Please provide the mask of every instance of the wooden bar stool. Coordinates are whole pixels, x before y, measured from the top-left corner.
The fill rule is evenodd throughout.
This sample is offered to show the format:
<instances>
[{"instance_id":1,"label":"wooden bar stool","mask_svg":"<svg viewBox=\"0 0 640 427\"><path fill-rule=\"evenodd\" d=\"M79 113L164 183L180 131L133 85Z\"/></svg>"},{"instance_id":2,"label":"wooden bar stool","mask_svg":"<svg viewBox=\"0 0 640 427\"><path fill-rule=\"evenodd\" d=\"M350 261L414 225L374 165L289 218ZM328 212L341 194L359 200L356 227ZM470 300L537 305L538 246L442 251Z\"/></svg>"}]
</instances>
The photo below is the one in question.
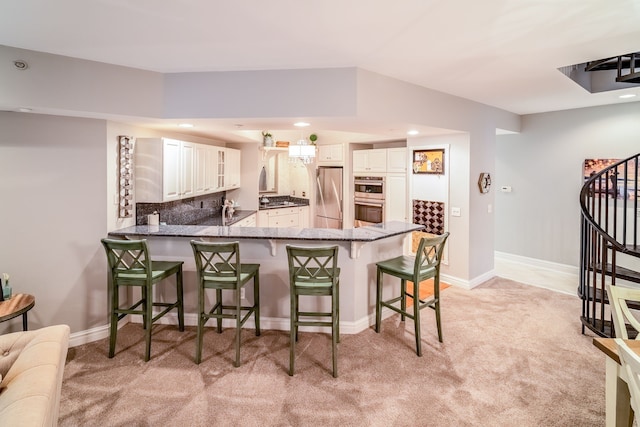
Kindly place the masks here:
<instances>
[{"instance_id":1,"label":"wooden bar stool","mask_svg":"<svg viewBox=\"0 0 640 427\"><path fill-rule=\"evenodd\" d=\"M200 242L192 240L191 244L195 258L198 282L198 318L195 362L199 364L201 360L204 326L209 319L213 318L217 320L217 332L222 333L222 319L227 318L234 319L236 323L235 352L234 367L240 366L240 350L241 328L250 316L254 314L256 336L260 335L259 277L259 264L244 264L240 262L240 255L239 242L221 243ZM254 303L250 306L242 306L240 289L253 278L254 292ZM215 303L210 310L205 310L205 289L215 289L216 299ZM234 290L234 304L229 306L222 303L222 290Z\"/></svg>"},{"instance_id":2,"label":"wooden bar stool","mask_svg":"<svg viewBox=\"0 0 640 427\"><path fill-rule=\"evenodd\" d=\"M291 302L290 353L290 362L289 375L294 375L295 355L295 343L298 338L298 326L320 326L331 327L332 341L332 357L333 377L337 377L337 344L340 340L339 335L339 278L340 270L337 266L338 254L338 246L324 247L302 247L287 245ZM302 312L299 308L299 295L322 296L331 296L331 312ZM319 320L323 318L331 318L328 320ZM300 320L301 317L307 320Z\"/></svg>"},{"instance_id":3,"label":"wooden bar stool","mask_svg":"<svg viewBox=\"0 0 640 427\"><path fill-rule=\"evenodd\" d=\"M376 329L376 333L380 332L382 306L401 314L403 322L406 316L414 320L415 328L416 350L418 356L422 356L420 332L420 310L426 307L434 309L436 313L436 319L439 341L442 342L442 332L441 328L439 291L440 267L444 245L450 233L446 232L442 235L435 237L425 237L421 238L415 257L401 256L377 263ZM401 292L400 296L384 301L382 299L383 275L385 273L401 279ZM430 278L434 278L434 294L426 300L421 300L419 294L420 282ZM413 308L410 313L406 308L406 297L413 298ZM407 292L406 280L413 281L413 294ZM400 302L400 307L395 306L396 302Z\"/></svg>"},{"instance_id":4,"label":"wooden bar stool","mask_svg":"<svg viewBox=\"0 0 640 427\"><path fill-rule=\"evenodd\" d=\"M123 240L101 239L106 252L109 269L109 291L111 295L110 312L110 334L109 355L110 359L114 356L118 324L119 320L130 314L138 314L142 316L146 342L145 361L150 360L152 325L171 310L177 309L178 315L179 330L184 332L184 309L183 302L182 261L154 261L150 259L146 240ZM176 274L176 302L153 302L153 286L163 280ZM119 287L131 287L136 286L141 288L141 300L128 307L120 307L119 296ZM161 307L165 309L153 317L153 307Z\"/></svg>"}]
</instances>

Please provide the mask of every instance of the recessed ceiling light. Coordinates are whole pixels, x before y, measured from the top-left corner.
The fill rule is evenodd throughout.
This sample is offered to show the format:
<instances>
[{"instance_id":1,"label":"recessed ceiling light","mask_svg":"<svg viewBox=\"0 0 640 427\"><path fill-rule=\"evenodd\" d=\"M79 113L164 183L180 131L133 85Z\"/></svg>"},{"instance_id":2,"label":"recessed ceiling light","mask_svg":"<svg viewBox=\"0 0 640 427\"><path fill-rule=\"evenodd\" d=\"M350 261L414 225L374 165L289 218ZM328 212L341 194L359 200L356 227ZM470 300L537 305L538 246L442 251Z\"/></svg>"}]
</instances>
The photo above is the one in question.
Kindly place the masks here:
<instances>
[{"instance_id":1,"label":"recessed ceiling light","mask_svg":"<svg viewBox=\"0 0 640 427\"><path fill-rule=\"evenodd\" d=\"M623 99L632 98L636 96L636 94L623 94L625 95L620 95L619 98Z\"/></svg>"},{"instance_id":2,"label":"recessed ceiling light","mask_svg":"<svg viewBox=\"0 0 640 427\"><path fill-rule=\"evenodd\" d=\"M187 123L182 123L177 125L180 127L183 128L193 128L194 126L193 124Z\"/></svg>"},{"instance_id":3,"label":"recessed ceiling light","mask_svg":"<svg viewBox=\"0 0 640 427\"><path fill-rule=\"evenodd\" d=\"M294 126L299 127L305 127L310 126L310 124L306 122L298 122L294 123Z\"/></svg>"},{"instance_id":4,"label":"recessed ceiling light","mask_svg":"<svg viewBox=\"0 0 640 427\"><path fill-rule=\"evenodd\" d=\"M410 130L406 133L409 135L413 135L412 136L420 134L419 133L419 131L415 130Z\"/></svg>"},{"instance_id":5,"label":"recessed ceiling light","mask_svg":"<svg viewBox=\"0 0 640 427\"><path fill-rule=\"evenodd\" d=\"M27 62L22 60L15 60L14 62L13 60L14 67L19 70L25 70L29 68L29 66Z\"/></svg>"}]
</instances>

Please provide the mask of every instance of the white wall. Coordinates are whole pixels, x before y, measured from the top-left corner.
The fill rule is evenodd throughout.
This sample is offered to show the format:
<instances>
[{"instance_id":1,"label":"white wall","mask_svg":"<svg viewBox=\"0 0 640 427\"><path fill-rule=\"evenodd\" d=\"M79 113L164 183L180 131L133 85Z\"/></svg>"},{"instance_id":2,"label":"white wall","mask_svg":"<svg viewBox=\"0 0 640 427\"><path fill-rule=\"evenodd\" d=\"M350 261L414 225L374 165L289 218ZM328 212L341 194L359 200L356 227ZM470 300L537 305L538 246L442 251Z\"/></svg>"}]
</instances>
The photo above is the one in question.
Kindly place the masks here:
<instances>
[{"instance_id":1,"label":"white wall","mask_svg":"<svg viewBox=\"0 0 640 427\"><path fill-rule=\"evenodd\" d=\"M418 147L423 148L428 147L433 148L442 147L447 149L445 161L446 167L444 176L428 176L423 180L421 175L411 175L409 206L411 208L411 201L416 198L427 197L433 190L433 197L427 200L445 201L446 215L446 230L451 233L447 241L447 263L441 267L443 275L448 276L449 283L455 283L464 287L473 287L473 283L469 268L470 261L469 257L470 221L469 206L469 135L464 133L429 137L414 137L407 140L407 149L411 152ZM461 211L461 217L451 217L451 207L458 207Z\"/></svg>"},{"instance_id":2,"label":"white wall","mask_svg":"<svg viewBox=\"0 0 640 427\"><path fill-rule=\"evenodd\" d=\"M640 102L622 104L523 116L522 134L497 136L496 153L496 171L492 178L495 191L495 217L496 221L495 242L496 251L578 267L580 228L579 193L582 183L582 165L585 158L625 158L640 152ZM499 186L512 186L512 193L499 193Z\"/></svg>"},{"instance_id":3,"label":"white wall","mask_svg":"<svg viewBox=\"0 0 640 427\"><path fill-rule=\"evenodd\" d=\"M72 331L86 330L107 323L106 267L104 252L98 241L107 233L105 198L107 185L106 174L106 121L0 112L0 193L1 197L0 246L0 272L9 272L14 293L30 293L36 297L35 307L28 313L30 330L62 322L68 324ZM0 325L0 333L22 329L20 317Z\"/></svg>"},{"instance_id":4,"label":"white wall","mask_svg":"<svg viewBox=\"0 0 640 427\"><path fill-rule=\"evenodd\" d=\"M100 241L111 230L134 224L135 219L119 219L114 198L117 194L117 144L119 135L130 135L138 138L166 136L215 145L223 145L218 142L202 138L186 137L178 133L162 133L119 123L100 120L8 112L0 112L0 190L2 211L0 225L0 271L11 274L11 283L15 293L30 293L36 296L36 305L29 313L29 328L34 329L63 322L71 327L72 334L95 329L106 331L108 305L106 259ZM0 324L0 333L21 330L21 320L17 319Z\"/></svg>"}]
</instances>

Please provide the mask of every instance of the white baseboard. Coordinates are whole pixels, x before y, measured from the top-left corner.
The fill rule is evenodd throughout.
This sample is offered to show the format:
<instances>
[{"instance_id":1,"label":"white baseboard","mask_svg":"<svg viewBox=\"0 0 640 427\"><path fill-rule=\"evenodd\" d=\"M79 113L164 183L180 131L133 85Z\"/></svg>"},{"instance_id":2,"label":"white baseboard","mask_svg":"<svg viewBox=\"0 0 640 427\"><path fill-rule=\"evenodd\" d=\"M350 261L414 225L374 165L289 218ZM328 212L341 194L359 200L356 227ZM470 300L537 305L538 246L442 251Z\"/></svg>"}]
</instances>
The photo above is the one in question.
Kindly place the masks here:
<instances>
[{"instance_id":1,"label":"white baseboard","mask_svg":"<svg viewBox=\"0 0 640 427\"><path fill-rule=\"evenodd\" d=\"M579 280L577 267L531 258L495 251L495 268L471 280L467 280L443 274L440 279L447 284L470 290L493 277L498 276L525 284L544 288L572 295L576 295ZM108 337L109 333L109 324L95 328L71 334L70 339L70 348ZM340 332L347 334L356 334L372 326L375 322L375 312L354 322L340 322ZM290 323L288 318L271 318L261 317L261 328L275 330L289 331ZM177 314L169 313L160 319L157 323L177 325ZM197 326L197 314L185 314L185 326ZM130 321L134 323L141 323L141 316L129 316L119 321L119 328ZM328 330L321 327L302 327L301 331L319 332ZM223 319L223 328L234 327L234 322L229 319ZM250 317L245 324L247 328L255 328L254 320ZM385 318L395 313L390 310L384 309L381 317ZM215 321L210 321L206 327L215 326Z\"/></svg>"},{"instance_id":2,"label":"white baseboard","mask_svg":"<svg viewBox=\"0 0 640 427\"><path fill-rule=\"evenodd\" d=\"M444 274L441 274L441 281L448 284L465 289L470 290L490 279L496 275L495 270L491 270L475 278L470 280L462 279Z\"/></svg>"},{"instance_id":3,"label":"white baseboard","mask_svg":"<svg viewBox=\"0 0 640 427\"><path fill-rule=\"evenodd\" d=\"M537 259L495 251L495 271L498 276L525 284L548 289L576 296L579 282L579 274L578 267Z\"/></svg>"}]
</instances>

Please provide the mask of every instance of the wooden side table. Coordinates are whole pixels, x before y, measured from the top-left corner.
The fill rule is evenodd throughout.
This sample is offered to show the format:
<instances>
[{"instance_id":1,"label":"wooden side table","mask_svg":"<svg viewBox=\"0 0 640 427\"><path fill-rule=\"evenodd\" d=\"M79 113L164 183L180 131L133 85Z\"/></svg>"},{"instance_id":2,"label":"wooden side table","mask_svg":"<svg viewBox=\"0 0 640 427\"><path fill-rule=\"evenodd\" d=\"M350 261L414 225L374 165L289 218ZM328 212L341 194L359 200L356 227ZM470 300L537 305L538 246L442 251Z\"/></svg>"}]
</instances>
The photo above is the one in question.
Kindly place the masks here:
<instances>
[{"instance_id":1,"label":"wooden side table","mask_svg":"<svg viewBox=\"0 0 640 427\"><path fill-rule=\"evenodd\" d=\"M23 316L23 330L27 332L28 326L27 317L27 313L35 304L35 296L28 294L14 294L11 299L0 302L0 322L3 322L21 315Z\"/></svg>"}]
</instances>

